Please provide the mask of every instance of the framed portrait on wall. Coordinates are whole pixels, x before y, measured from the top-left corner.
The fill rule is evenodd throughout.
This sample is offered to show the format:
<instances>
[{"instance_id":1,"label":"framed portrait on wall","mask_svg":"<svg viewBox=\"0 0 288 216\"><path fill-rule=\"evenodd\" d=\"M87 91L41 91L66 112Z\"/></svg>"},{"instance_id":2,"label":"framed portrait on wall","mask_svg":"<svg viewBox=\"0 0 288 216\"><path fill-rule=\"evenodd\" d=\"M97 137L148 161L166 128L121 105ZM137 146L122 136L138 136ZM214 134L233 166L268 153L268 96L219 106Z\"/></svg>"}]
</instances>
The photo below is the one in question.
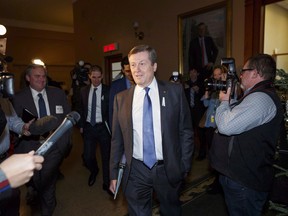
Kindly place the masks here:
<instances>
[{"instance_id":1,"label":"framed portrait on wall","mask_svg":"<svg viewBox=\"0 0 288 216\"><path fill-rule=\"evenodd\" d=\"M179 72L184 75L187 75L192 66L191 65L191 51L192 41L198 37L198 27L204 24L206 27L206 31L205 35L212 39L218 50L217 57L215 55L215 64L220 64L221 58L227 57L231 57L231 27L232 17L231 4L230 0L222 2L182 14L178 15L178 35L179 47L178 51L179 55Z\"/></svg>"}]
</instances>

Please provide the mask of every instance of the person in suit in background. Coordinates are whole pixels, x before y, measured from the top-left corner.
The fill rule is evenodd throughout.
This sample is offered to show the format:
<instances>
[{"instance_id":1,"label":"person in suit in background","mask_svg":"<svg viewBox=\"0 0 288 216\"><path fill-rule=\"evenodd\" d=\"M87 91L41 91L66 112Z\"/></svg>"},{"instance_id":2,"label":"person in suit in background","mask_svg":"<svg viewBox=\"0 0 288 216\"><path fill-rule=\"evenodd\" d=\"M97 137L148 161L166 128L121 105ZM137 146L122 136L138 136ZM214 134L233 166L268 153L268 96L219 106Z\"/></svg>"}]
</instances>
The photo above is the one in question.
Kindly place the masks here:
<instances>
[{"instance_id":1,"label":"person in suit in background","mask_svg":"<svg viewBox=\"0 0 288 216\"><path fill-rule=\"evenodd\" d=\"M197 25L198 31L198 36L194 38L192 38L189 47L188 61L189 63L189 69L196 69L199 73L199 79L202 81L211 76L213 71L212 70L218 54L218 49L213 40L211 36L207 36L207 27L204 23L200 23Z\"/></svg>"},{"instance_id":2,"label":"person in suit in background","mask_svg":"<svg viewBox=\"0 0 288 216\"><path fill-rule=\"evenodd\" d=\"M67 114L71 111L64 91L58 88L52 87L47 87L47 71L44 65L30 64L25 71L25 77L30 86L25 88L16 94L13 101L14 108L18 116L21 117L24 108L27 108L34 116L38 116L40 118L49 115L55 116L58 120L58 126L63 121ZM41 204L41 215L52 215L56 205L56 183L59 172L59 168L63 160L69 153L71 149L71 130L69 130L57 141L45 155L45 160L43 164L43 168L40 172L36 172L28 190L30 195L35 193L35 189L40 198ZM40 136L30 136L28 137L22 136L18 144L15 148L15 153L26 153L36 149L40 146L42 141L47 137L47 133Z\"/></svg>"},{"instance_id":3,"label":"person in suit in background","mask_svg":"<svg viewBox=\"0 0 288 216\"><path fill-rule=\"evenodd\" d=\"M102 163L103 181L103 190L107 191L110 195L109 186L110 179L109 176L109 161L110 155L111 137L110 130L108 125L109 115L108 117L109 99L109 87L102 83L103 75L102 68L97 65L93 65L90 69L88 74L91 84L82 88L80 93L81 97L80 113L81 117L80 124L80 132L83 133L84 145L83 157L85 166L87 167L90 172L90 175L88 181L88 185L90 186L94 185L99 169L96 156L96 144L99 143L100 145Z\"/></svg>"},{"instance_id":4,"label":"person in suit in background","mask_svg":"<svg viewBox=\"0 0 288 216\"><path fill-rule=\"evenodd\" d=\"M113 103L115 95L120 92L124 90L128 89L133 85L135 84L132 76L128 59L128 57L126 56L122 59L121 64L121 69L123 76L123 77L112 82L110 89L109 102L109 125L112 129L112 125L113 107Z\"/></svg>"},{"instance_id":5,"label":"person in suit in background","mask_svg":"<svg viewBox=\"0 0 288 216\"><path fill-rule=\"evenodd\" d=\"M114 101L114 112L113 116L111 149L110 170L111 181L110 186L110 190L115 193L118 171L118 165L124 153L127 161L123 177L123 190L128 202L129 215L152 215L152 199L154 189L160 202L160 215L181 215L181 204L179 200L181 183L190 170L192 161L193 143L193 133L190 112L183 88L181 85L166 81L166 82L158 80L154 77L157 67L157 58L156 51L151 47L147 45L140 45L133 48L128 55L131 71L136 85L116 95Z\"/></svg>"}]
</instances>

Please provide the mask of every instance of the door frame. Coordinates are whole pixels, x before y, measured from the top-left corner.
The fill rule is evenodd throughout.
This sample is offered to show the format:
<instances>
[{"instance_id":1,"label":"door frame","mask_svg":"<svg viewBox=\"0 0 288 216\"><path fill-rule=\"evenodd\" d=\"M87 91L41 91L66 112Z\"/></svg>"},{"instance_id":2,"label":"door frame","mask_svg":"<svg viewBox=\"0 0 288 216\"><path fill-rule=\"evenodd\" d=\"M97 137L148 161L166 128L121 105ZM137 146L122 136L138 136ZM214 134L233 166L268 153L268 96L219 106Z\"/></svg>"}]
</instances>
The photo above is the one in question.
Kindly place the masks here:
<instances>
[{"instance_id":1,"label":"door frame","mask_svg":"<svg viewBox=\"0 0 288 216\"><path fill-rule=\"evenodd\" d=\"M105 71L103 79L106 84L109 85L111 84L112 80L112 64L116 62L121 62L122 60L122 53L118 54L116 54L108 56L106 56L104 57L105 67Z\"/></svg>"},{"instance_id":2,"label":"door frame","mask_svg":"<svg viewBox=\"0 0 288 216\"><path fill-rule=\"evenodd\" d=\"M263 53L264 45L264 33L265 11L265 7L266 5L278 2L283 0L245 0L245 28L244 49L244 61L246 61L249 57L259 53Z\"/></svg>"}]
</instances>

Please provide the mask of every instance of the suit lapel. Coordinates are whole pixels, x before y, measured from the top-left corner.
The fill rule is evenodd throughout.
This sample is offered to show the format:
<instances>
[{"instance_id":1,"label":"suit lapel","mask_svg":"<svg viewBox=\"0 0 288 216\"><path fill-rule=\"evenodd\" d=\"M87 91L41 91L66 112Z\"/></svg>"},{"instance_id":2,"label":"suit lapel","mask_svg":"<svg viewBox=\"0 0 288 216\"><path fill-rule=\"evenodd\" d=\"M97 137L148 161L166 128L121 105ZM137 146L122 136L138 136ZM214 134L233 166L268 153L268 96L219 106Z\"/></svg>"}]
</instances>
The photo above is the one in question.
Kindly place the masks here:
<instances>
[{"instance_id":1,"label":"suit lapel","mask_svg":"<svg viewBox=\"0 0 288 216\"><path fill-rule=\"evenodd\" d=\"M56 104L55 104L53 99L52 101L53 96L49 88L46 88L47 99L48 101L50 111L50 115L51 115L55 116L56 114Z\"/></svg>"},{"instance_id":2,"label":"suit lapel","mask_svg":"<svg viewBox=\"0 0 288 216\"><path fill-rule=\"evenodd\" d=\"M132 155L133 153L133 125L132 120L133 122L132 115L132 105L135 86L132 86L128 91L128 93L122 96L123 98L122 102L121 102L123 106L123 111L121 112L122 116L123 117L121 117L124 122L126 121L125 128L126 126L125 131L126 129L127 133L125 136L127 141L125 145L127 146L128 156L129 154L131 157L127 159L131 162ZM121 104L120 105L121 107Z\"/></svg>"},{"instance_id":3,"label":"suit lapel","mask_svg":"<svg viewBox=\"0 0 288 216\"><path fill-rule=\"evenodd\" d=\"M133 86L128 90L127 101L125 101L125 108L124 110L126 111L126 115L125 115L127 118L127 127L133 128L132 127L132 120L133 122L132 115L132 108L133 98L135 87L136 86ZM132 131L131 129L131 133L132 135Z\"/></svg>"},{"instance_id":4,"label":"suit lapel","mask_svg":"<svg viewBox=\"0 0 288 216\"><path fill-rule=\"evenodd\" d=\"M88 105L89 93L91 85L90 83L90 85L83 87L85 88L83 92L83 104L85 108L85 118L87 118L88 114Z\"/></svg>"},{"instance_id":5,"label":"suit lapel","mask_svg":"<svg viewBox=\"0 0 288 216\"><path fill-rule=\"evenodd\" d=\"M26 104L22 107L26 108L36 116L38 116L37 108L36 108L34 100L32 96L32 93L30 88L27 88L25 99L26 102L23 104Z\"/></svg>"},{"instance_id":6,"label":"suit lapel","mask_svg":"<svg viewBox=\"0 0 288 216\"><path fill-rule=\"evenodd\" d=\"M104 113L105 113L104 111L106 110L106 106L104 105L106 105L106 101L108 98L106 97L107 93L107 89L108 90L104 84L102 84L101 100L101 107L102 119L104 122L105 118Z\"/></svg>"},{"instance_id":7,"label":"suit lapel","mask_svg":"<svg viewBox=\"0 0 288 216\"><path fill-rule=\"evenodd\" d=\"M165 130L164 124L165 126L165 121L167 114L167 107L166 109L167 103L167 89L164 83L160 81L157 81L159 94L160 106L161 125L161 130L162 136L163 138L164 128Z\"/></svg>"}]
</instances>

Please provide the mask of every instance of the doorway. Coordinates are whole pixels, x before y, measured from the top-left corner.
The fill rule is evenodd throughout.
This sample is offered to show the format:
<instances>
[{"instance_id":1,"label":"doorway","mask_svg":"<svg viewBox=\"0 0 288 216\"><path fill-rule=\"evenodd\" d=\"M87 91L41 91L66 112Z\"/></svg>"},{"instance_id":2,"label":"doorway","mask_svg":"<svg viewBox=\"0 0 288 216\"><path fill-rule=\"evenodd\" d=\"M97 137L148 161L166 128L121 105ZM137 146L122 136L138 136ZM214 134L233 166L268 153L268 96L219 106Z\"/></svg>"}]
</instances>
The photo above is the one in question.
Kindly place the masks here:
<instances>
[{"instance_id":1,"label":"doorway","mask_svg":"<svg viewBox=\"0 0 288 216\"><path fill-rule=\"evenodd\" d=\"M115 54L117 55L106 56L104 60L105 60L105 68L104 81L107 85L111 85L111 82L119 77L121 72L121 66L122 54Z\"/></svg>"},{"instance_id":2,"label":"doorway","mask_svg":"<svg viewBox=\"0 0 288 216\"><path fill-rule=\"evenodd\" d=\"M288 72L288 27L287 29L288 23L288 0L284 1L278 2L271 4L265 6L265 13L264 36L264 45L263 52L269 54L273 56L276 62L278 69L282 69Z\"/></svg>"}]
</instances>

